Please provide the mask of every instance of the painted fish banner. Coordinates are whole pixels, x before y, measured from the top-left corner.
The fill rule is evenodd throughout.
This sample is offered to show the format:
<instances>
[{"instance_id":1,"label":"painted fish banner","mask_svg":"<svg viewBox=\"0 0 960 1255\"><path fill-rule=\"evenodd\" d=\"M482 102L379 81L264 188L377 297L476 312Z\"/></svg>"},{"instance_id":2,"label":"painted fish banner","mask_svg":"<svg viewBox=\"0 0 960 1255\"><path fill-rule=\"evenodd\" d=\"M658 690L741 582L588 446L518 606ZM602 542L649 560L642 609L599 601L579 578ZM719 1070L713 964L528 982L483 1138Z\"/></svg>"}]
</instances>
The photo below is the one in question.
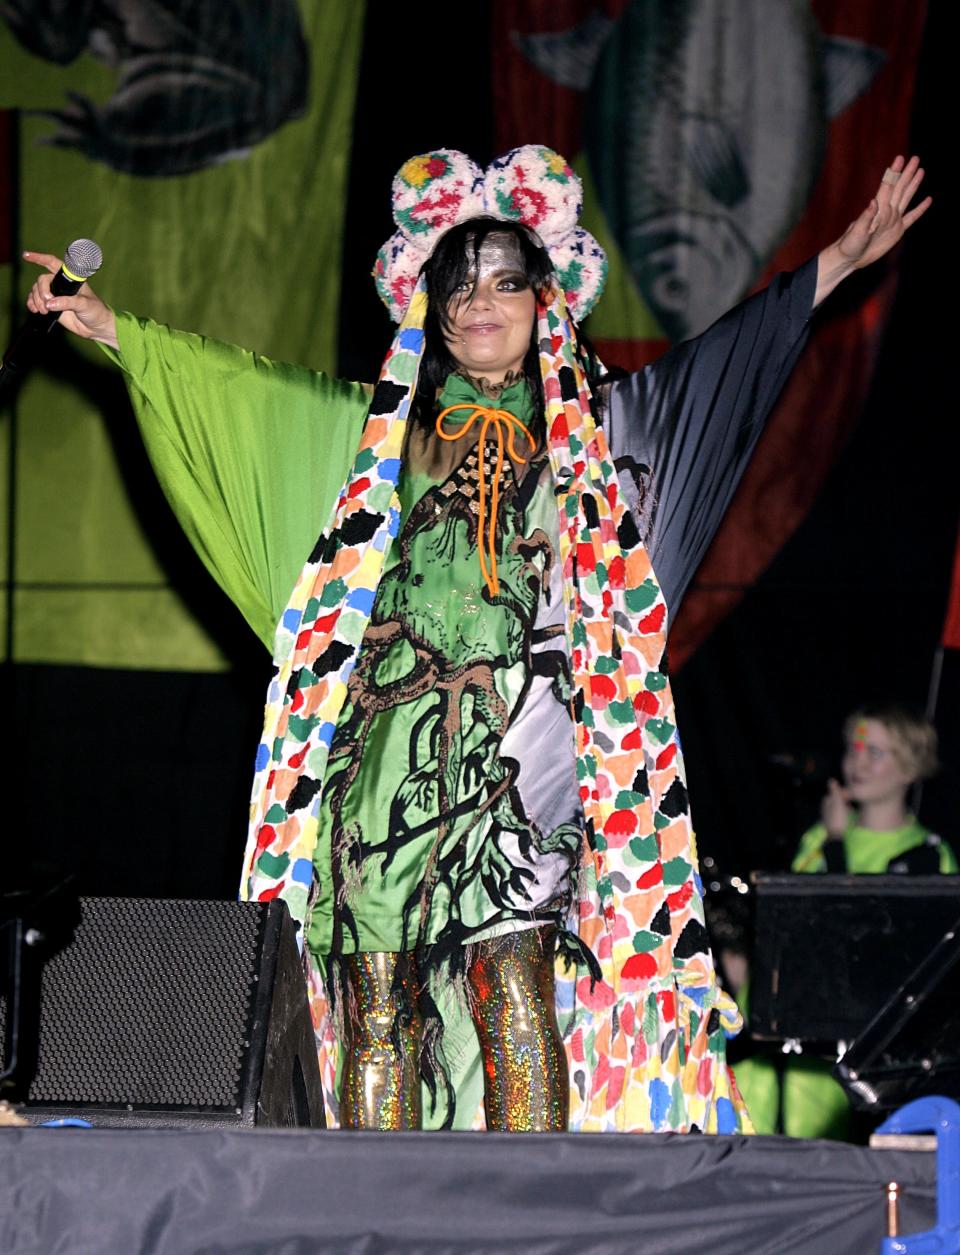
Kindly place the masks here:
<instances>
[{"instance_id":1,"label":"painted fish banner","mask_svg":"<svg viewBox=\"0 0 960 1255\"><path fill-rule=\"evenodd\" d=\"M23 247L58 252L79 235L97 239L106 259L95 286L114 306L251 348L273 358L335 369L347 169L365 6L266 0L98 0L97 4L40 6L13 0L0 6L0 335L5 344L35 270L19 258ZM0 421L0 444L14 433L17 458L2 486L4 516L12 519L1 560L9 583L2 611L12 613L6 640L16 663L188 672L221 672L232 666L232 608L221 602L168 514L145 460L119 379L97 348L57 334Z\"/></svg>"},{"instance_id":2,"label":"painted fish banner","mask_svg":"<svg viewBox=\"0 0 960 1255\"><path fill-rule=\"evenodd\" d=\"M619 0L600 6L581 0L498 0L494 7L492 69L497 152L522 143L544 142L569 156L584 180L584 224L609 251L609 289L587 328L604 360L634 370L659 356L671 344L695 334L777 271L793 268L841 233L868 200L888 159L906 146L926 6L899 0L880 6L859 0ZM806 515L823 480L850 436L868 390L894 295L898 261L895 255L820 316L801 366L788 383L725 520L674 623L670 649L675 667L683 662L764 570Z\"/></svg>"},{"instance_id":3,"label":"painted fish banner","mask_svg":"<svg viewBox=\"0 0 960 1255\"><path fill-rule=\"evenodd\" d=\"M295 0L101 0L97 4L37 6L32 0L5 0L2 14L12 35L27 53L61 67L86 54L108 67L115 77L111 94L102 100L74 86L43 112L53 125L44 140L55 147L75 150L118 171L146 177L166 177L203 169L246 152L282 125L306 113L310 82L309 50Z\"/></svg>"}]
</instances>

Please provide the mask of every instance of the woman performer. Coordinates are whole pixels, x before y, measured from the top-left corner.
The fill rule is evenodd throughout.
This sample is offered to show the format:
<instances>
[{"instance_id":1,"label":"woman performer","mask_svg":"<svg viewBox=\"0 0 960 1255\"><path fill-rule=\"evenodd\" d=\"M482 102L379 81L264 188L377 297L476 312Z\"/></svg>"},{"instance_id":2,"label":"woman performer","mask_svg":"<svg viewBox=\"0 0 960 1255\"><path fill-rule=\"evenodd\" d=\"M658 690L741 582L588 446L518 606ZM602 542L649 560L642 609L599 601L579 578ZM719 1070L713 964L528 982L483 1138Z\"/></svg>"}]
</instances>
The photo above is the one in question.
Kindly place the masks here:
<instances>
[{"instance_id":1,"label":"woman performer","mask_svg":"<svg viewBox=\"0 0 960 1255\"><path fill-rule=\"evenodd\" d=\"M930 203L909 207L923 177L916 160L895 159L871 204L836 243L637 375L606 381L576 328L601 291L606 259L579 226L580 182L557 153L527 145L479 170L465 155L444 149L409 160L394 179L395 234L377 257L376 284L400 326L374 391L111 311L90 291L53 299L42 276L27 300L32 311L58 311L68 329L108 346L125 372L148 450L165 491L201 557L275 656L258 754L242 894L261 901L282 897L302 931L330 1120L349 1128L483 1127L512 1130L732 1130L750 1125L725 1063L725 1036L740 1026L734 1005L717 984L709 951L665 653L666 617L706 549L765 419L800 351L810 310L849 273L883 255ZM25 255L54 272L56 258Z\"/></svg>"}]
</instances>

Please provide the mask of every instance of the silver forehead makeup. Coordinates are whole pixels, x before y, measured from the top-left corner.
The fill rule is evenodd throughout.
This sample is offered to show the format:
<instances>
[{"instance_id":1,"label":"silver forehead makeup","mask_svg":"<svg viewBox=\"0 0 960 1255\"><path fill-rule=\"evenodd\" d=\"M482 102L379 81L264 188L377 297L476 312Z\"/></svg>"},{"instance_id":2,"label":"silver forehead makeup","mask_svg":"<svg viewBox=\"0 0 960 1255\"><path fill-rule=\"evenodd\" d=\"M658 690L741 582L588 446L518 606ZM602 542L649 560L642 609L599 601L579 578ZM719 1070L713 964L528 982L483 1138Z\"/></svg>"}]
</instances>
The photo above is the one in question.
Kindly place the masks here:
<instances>
[{"instance_id":1,"label":"silver forehead makeup","mask_svg":"<svg viewBox=\"0 0 960 1255\"><path fill-rule=\"evenodd\" d=\"M476 278L482 280L493 274L505 271L516 271L525 275L526 269L524 258L517 237L511 233L500 233L496 232L487 236L481 245L477 259L477 269ZM471 277L473 272L471 255Z\"/></svg>"}]
</instances>

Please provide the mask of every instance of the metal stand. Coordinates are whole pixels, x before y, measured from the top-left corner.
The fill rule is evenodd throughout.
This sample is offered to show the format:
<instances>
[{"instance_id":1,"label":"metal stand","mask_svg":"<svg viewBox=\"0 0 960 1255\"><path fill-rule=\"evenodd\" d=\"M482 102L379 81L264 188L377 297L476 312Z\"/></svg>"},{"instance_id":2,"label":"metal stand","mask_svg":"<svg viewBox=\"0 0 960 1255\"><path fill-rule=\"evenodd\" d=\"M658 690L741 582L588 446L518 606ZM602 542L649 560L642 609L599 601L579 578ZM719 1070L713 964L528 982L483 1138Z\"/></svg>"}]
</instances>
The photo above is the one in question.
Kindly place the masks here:
<instances>
[{"instance_id":1,"label":"metal stand","mask_svg":"<svg viewBox=\"0 0 960 1255\"><path fill-rule=\"evenodd\" d=\"M3 959L3 991L6 995L3 1034L4 1051L0 1069L0 1097L13 1101L24 1099L38 1067L41 968L48 957L70 941L80 918L79 900L73 876L67 876L46 886L0 894L0 953Z\"/></svg>"}]
</instances>

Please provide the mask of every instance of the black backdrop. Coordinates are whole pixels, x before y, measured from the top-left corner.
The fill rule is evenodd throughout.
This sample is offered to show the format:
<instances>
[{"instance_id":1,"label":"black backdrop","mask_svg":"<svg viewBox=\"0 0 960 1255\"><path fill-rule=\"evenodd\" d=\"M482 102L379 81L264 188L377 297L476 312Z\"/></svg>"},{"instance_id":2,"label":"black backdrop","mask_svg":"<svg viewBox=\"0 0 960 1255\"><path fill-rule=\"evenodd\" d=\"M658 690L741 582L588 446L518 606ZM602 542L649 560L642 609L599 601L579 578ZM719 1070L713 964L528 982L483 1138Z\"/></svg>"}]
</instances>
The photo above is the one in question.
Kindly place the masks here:
<instances>
[{"instance_id":1,"label":"black backdrop","mask_svg":"<svg viewBox=\"0 0 960 1255\"><path fill-rule=\"evenodd\" d=\"M956 461L949 453L953 403L948 384L949 306L938 300L953 224L945 196L906 244L901 286L875 382L859 426L806 521L730 618L718 627L676 679L677 697L700 846L728 871L784 867L798 834L815 813L822 779L798 783L769 759L782 753L836 760L842 716L858 701L884 695L923 705L946 600L957 518ZM246 798L269 664L182 539L121 414L114 413L125 471L172 578L235 661L224 676L31 666L11 667L17 752L7 759L14 799L8 833L28 861L75 869L86 894L227 897L235 895L245 829ZM473 37L451 46L445 6L427 5L414 29L404 11L378 6L375 28L367 32L360 78L345 249L340 372L355 379L374 376L391 331L368 276L373 254L389 233L389 185L393 172L408 155L441 144L464 148L482 162L491 158L488 45L483 6L472 20ZM914 145L928 166L935 199L948 158L936 99L942 98L948 47L943 6L933 6L927 30L914 117ZM957 840L960 661L948 656L939 713L946 768L925 793L922 818ZM440 67L449 78L441 124L426 97L436 89L435 74L411 74L402 110L385 120L382 84L394 81L396 65ZM217 736L202 735L203 720L216 708Z\"/></svg>"}]
</instances>

